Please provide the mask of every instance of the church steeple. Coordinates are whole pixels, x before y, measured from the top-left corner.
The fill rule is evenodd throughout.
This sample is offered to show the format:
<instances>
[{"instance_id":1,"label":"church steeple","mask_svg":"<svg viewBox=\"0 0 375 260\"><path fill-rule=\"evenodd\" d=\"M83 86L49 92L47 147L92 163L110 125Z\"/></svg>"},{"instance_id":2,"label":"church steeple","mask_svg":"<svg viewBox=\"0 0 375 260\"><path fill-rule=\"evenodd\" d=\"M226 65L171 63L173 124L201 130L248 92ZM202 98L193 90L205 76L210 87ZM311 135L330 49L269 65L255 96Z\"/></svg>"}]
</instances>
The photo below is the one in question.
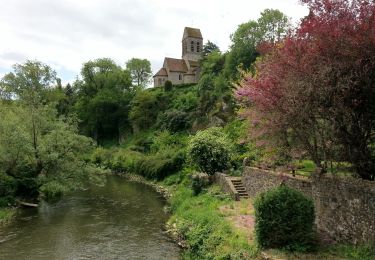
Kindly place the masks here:
<instances>
[{"instance_id":1,"label":"church steeple","mask_svg":"<svg viewBox=\"0 0 375 260\"><path fill-rule=\"evenodd\" d=\"M197 61L201 58L201 54L203 42L203 38L200 29L196 28L185 27L184 30L182 41L182 58L185 60Z\"/></svg>"}]
</instances>

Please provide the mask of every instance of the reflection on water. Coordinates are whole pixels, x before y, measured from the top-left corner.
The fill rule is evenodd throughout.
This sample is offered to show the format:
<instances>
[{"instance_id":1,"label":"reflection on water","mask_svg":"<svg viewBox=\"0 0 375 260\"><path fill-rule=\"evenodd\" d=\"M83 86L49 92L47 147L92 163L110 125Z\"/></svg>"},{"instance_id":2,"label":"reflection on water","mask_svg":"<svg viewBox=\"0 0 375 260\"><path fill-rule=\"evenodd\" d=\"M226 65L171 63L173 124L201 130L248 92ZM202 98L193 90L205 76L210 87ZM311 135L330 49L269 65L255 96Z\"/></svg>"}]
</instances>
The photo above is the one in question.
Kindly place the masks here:
<instances>
[{"instance_id":1,"label":"reflection on water","mask_svg":"<svg viewBox=\"0 0 375 260\"><path fill-rule=\"evenodd\" d=\"M68 196L58 203L51 205L44 203L37 209L24 209L13 223L6 227L0 228L0 259L120 259L179 259L179 250L175 245L163 232L163 226L168 217L163 210L164 202L162 198L148 186L141 184L129 182L112 175L104 187L93 187L86 191L78 192Z\"/></svg>"}]
</instances>

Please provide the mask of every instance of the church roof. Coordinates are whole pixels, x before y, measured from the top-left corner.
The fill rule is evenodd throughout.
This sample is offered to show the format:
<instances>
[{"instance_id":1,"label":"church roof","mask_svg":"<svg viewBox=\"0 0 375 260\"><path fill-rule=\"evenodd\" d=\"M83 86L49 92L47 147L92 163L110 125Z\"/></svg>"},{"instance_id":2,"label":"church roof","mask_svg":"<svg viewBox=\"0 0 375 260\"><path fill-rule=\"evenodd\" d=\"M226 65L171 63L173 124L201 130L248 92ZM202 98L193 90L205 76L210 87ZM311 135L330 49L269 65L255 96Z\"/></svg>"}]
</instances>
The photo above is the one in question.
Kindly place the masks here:
<instances>
[{"instance_id":1,"label":"church roof","mask_svg":"<svg viewBox=\"0 0 375 260\"><path fill-rule=\"evenodd\" d=\"M165 68L161 68L154 76L154 77L157 76L168 76L167 70Z\"/></svg>"},{"instance_id":2,"label":"church roof","mask_svg":"<svg viewBox=\"0 0 375 260\"><path fill-rule=\"evenodd\" d=\"M200 29L197 28L185 27L184 31L183 38L190 37L196 38L203 39Z\"/></svg>"},{"instance_id":3,"label":"church roof","mask_svg":"<svg viewBox=\"0 0 375 260\"><path fill-rule=\"evenodd\" d=\"M184 60L183 59L165 58L164 65L170 70L168 71L181 72L186 72L188 69Z\"/></svg>"}]
</instances>

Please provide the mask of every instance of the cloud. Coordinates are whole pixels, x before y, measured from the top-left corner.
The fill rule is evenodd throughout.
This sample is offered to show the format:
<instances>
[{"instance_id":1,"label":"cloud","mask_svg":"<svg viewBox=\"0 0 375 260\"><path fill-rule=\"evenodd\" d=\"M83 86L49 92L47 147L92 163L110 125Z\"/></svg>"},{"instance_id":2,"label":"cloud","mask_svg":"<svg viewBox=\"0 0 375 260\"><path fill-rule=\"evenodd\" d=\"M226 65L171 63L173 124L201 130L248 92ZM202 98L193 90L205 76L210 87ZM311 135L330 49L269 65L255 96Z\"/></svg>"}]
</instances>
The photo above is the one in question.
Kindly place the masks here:
<instances>
[{"instance_id":1,"label":"cloud","mask_svg":"<svg viewBox=\"0 0 375 260\"><path fill-rule=\"evenodd\" d=\"M22 62L27 59L37 59L49 64L55 69L65 82L74 78L78 74L83 63L87 61L102 57L110 57L123 66L127 60L133 57L146 58L150 60L154 71L161 67L164 56L180 57L181 39L184 26L200 27L205 40L209 39L219 45L222 50L226 50L230 43L229 35L234 32L238 25L251 19L257 19L261 11L266 8L276 8L297 20L307 14L306 9L298 5L298 0L268 0L258 1L238 0L234 1L194 0L187 1L167 0L139 0L135 1L125 0L62 0L58 1L42 0L8 0L3 2L0 11L0 32L2 36L0 47L0 72L10 71L13 64Z\"/></svg>"}]
</instances>

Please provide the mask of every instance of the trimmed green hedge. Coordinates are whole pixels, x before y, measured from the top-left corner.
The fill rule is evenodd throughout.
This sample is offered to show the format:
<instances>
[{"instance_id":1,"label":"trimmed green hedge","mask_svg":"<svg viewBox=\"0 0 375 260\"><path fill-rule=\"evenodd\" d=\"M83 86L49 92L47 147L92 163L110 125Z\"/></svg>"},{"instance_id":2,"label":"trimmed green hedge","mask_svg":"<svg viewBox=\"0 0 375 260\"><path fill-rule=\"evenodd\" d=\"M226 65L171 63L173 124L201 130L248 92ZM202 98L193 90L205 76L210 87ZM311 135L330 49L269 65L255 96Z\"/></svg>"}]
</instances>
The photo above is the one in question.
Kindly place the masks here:
<instances>
[{"instance_id":1,"label":"trimmed green hedge","mask_svg":"<svg viewBox=\"0 0 375 260\"><path fill-rule=\"evenodd\" d=\"M312 250L314 234L314 206L312 200L306 197L300 192L281 184L280 187L260 194L256 199L254 205L255 209L256 223L255 228L257 240L259 245L264 248L281 248L293 251L307 251Z\"/></svg>"}]
</instances>

